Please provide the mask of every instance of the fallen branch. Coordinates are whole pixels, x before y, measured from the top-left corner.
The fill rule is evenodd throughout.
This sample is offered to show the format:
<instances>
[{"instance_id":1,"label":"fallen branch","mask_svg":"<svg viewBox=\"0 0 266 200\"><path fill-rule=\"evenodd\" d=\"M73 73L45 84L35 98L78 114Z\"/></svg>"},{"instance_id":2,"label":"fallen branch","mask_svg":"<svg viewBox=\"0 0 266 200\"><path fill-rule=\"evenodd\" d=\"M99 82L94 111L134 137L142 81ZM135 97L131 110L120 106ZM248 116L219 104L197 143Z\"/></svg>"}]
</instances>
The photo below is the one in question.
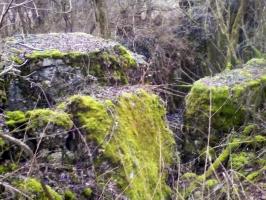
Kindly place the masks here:
<instances>
[{"instance_id":1,"label":"fallen branch","mask_svg":"<svg viewBox=\"0 0 266 200\"><path fill-rule=\"evenodd\" d=\"M7 134L4 134L0 129L0 137L3 138L3 139L8 141L17 145L31 158L32 158L34 154L33 155L33 151L27 146L29 145L27 145L21 141Z\"/></svg>"},{"instance_id":2,"label":"fallen branch","mask_svg":"<svg viewBox=\"0 0 266 200\"><path fill-rule=\"evenodd\" d=\"M1 72L0 73L0 77L5 75L11 72L11 71L15 72L20 73L20 70L16 69L23 66L29 61L27 60L26 60L20 65L15 65L14 62L8 67Z\"/></svg>"},{"instance_id":3,"label":"fallen branch","mask_svg":"<svg viewBox=\"0 0 266 200\"><path fill-rule=\"evenodd\" d=\"M11 191L9 192L14 192L19 194L23 196L28 199L33 200L32 198L27 195L16 188L5 182L0 182L0 186L1 185L5 188L7 188L5 189Z\"/></svg>"}]
</instances>

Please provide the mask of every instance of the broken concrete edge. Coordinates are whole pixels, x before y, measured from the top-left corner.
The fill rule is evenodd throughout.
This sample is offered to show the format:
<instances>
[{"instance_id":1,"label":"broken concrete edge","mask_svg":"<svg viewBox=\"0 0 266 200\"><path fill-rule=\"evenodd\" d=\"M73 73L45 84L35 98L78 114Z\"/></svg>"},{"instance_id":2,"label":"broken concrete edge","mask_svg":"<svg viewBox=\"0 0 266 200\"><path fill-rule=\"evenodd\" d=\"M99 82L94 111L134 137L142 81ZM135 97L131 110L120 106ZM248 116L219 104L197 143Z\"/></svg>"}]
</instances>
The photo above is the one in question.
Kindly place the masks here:
<instances>
[{"instance_id":1,"label":"broken concrete edge","mask_svg":"<svg viewBox=\"0 0 266 200\"><path fill-rule=\"evenodd\" d=\"M27 60L38 59L52 58L53 59L62 59L67 57L71 59L77 59L102 52L107 52L115 50L117 51L127 59L130 65L134 65L139 64L141 65L146 64L144 57L134 53L127 49L119 43L111 40L104 39L84 33L50 33L48 34L30 34L25 36L19 35L3 39L3 47L0 53L3 63L7 63L14 62L21 65L23 63Z\"/></svg>"}]
</instances>

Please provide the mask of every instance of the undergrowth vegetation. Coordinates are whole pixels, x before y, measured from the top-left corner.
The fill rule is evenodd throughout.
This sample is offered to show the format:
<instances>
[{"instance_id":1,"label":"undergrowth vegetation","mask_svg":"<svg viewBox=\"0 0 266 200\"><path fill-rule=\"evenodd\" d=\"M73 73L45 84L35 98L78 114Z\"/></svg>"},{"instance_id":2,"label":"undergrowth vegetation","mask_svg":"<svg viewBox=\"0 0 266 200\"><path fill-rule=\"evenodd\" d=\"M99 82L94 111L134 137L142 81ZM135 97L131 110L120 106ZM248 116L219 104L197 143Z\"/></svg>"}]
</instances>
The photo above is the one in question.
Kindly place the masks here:
<instances>
[{"instance_id":1,"label":"undergrowth vegetation","mask_svg":"<svg viewBox=\"0 0 266 200\"><path fill-rule=\"evenodd\" d=\"M107 199L126 200L266 200L266 20L266 1L256 0L126 0L97 0L93 1L81 0L73 1L69 0L33 0L3 0L0 4L0 36L8 37L0 41L0 199L67 200L102 200Z\"/></svg>"}]
</instances>

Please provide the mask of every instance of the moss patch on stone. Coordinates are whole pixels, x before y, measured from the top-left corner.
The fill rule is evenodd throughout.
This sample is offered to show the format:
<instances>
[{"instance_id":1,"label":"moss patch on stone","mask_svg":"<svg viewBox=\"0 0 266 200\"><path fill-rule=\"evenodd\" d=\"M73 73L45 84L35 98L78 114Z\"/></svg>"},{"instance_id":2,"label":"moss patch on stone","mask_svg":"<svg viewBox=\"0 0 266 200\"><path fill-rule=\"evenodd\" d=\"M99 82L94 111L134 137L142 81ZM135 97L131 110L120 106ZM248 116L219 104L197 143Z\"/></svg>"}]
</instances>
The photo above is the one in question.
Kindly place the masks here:
<instances>
[{"instance_id":1,"label":"moss patch on stone","mask_svg":"<svg viewBox=\"0 0 266 200\"><path fill-rule=\"evenodd\" d=\"M91 188L85 188L84 190L83 188L82 195L87 198L91 198L92 196L93 191L92 190Z\"/></svg>"},{"instance_id":2,"label":"moss patch on stone","mask_svg":"<svg viewBox=\"0 0 266 200\"><path fill-rule=\"evenodd\" d=\"M127 84L128 82L127 71L131 68L135 68L137 65L136 59L132 55L126 48L121 45L117 45L112 48L104 50L91 52L63 52L57 49L46 50L42 51L34 51L29 54L26 54L25 58L30 60L31 62L40 61L44 59L58 59L62 60L65 64L70 65L74 67L79 67L83 68L83 73L86 73L95 76L100 82L105 83L113 80L123 84Z\"/></svg>"},{"instance_id":3,"label":"moss patch on stone","mask_svg":"<svg viewBox=\"0 0 266 200\"><path fill-rule=\"evenodd\" d=\"M250 61L241 69L237 69L223 72L213 77L207 77L195 82L191 90L186 98L186 103L185 122L188 127L193 127L198 130L194 131L194 136L201 138L208 133L209 121L209 117L211 114L211 127L215 134L212 134L211 142L220 139L219 133L228 132L230 129L239 127L252 118L257 109L262 105L265 100L266 88L266 63L261 61L256 61L259 65L254 64L255 61Z\"/></svg>"},{"instance_id":4,"label":"moss patch on stone","mask_svg":"<svg viewBox=\"0 0 266 200\"><path fill-rule=\"evenodd\" d=\"M17 127L18 126L27 122L27 119L25 113L21 111L9 111L5 113L5 117L6 121L5 122L8 127L13 128Z\"/></svg>"},{"instance_id":5,"label":"moss patch on stone","mask_svg":"<svg viewBox=\"0 0 266 200\"><path fill-rule=\"evenodd\" d=\"M28 178L23 181L20 181L18 184L18 188L20 189L31 197L32 199L37 200L50 200L50 199L49 195L55 200L63 200L63 197L55 191L49 186L47 185L45 186L47 190L46 192L44 188L42 185L37 179L33 178ZM49 194L47 194L48 191Z\"/></svg>"},{"instance_id":6,"label":"moss patch on stone","mask_svg":"<svg viewBox=\"0 0 266 200\"><path fill-rule=\"evenodd\" d=\"M64 193L64 200L77 200L76 194L72 191L68 189L68 191L67 189Z\"/></svg>"},{"instance_id":7,"label":"moss patch on stone","mask_svg":"<svg viewBox=\"0 0 266 200\"><path fill-rule=\"evenodd\" d=\"M78 95L70 98L69 112L72 113L73 120L82 128L86 131L86 136L88 140L92 140L97 142L99 144L103 144L105 140L105 138L109 132L112 124L112 120L107 111L107 110L106 106L102 103L89 96L78 96Z\"/></svg>"},{"instance_id":8,"label":"moss patch on stone","mask_svg":"<svg viewBox=\"0 0 266 200\"><path fill-rule=\"evenodd\" d=\"M229 161L232 167L232 169L236 170L240 171L239 170L244 168L247 164L250 164L250 166L256 157L254 153L250 152L241 152L239 153L234 153L230 155L230 161Z\"/></svg>"},{"instance_id":9,"label":"moss patch on stone","mask_svg":"<svg viewBox=\"0 0 266 200\"><path fill-rule=\"evenodd\" d=\"M120 167L112 173L111 179L118 184L123 192L131 199L165 199L170 196L171 191L166 182L167 174L166 176L165 167L170 165L173 161L174 143L174 139L165 122L165 110L157 96L144 91L140 91L135 94L125 94L118 98L117 103L112 103L108 101L104 104L86 96L73 96L69 105L69 109L73 116L74 121L77 121L80 126L84 128L88 140L93 140L100 144L103 152L103 160L107 159ZM107 181L103 179L100 181Z\"/></svg>"},{"instance_id":10,"label":"moss patch on stone","mask_svg":"<svg viewBox=\"0 0 266 200\"><path fill-rule=\"evenodd\" d=\"M48 109L34 109L36 110L28 111L26 112L26 116L30 121L29 127L36 128L44 126L50 123L63 128L70 129L73 125L72 121L69 116L69 115L63 112L59 111L55 111Z\"/></svg>"},{"instance_id":11,"label":"moss patch on stone","mask_svg":"<svg viewBox=\"0 0 266 200\"><path fill-rule=\"evenodd\" d=\"M1 175L6 173L11 172L17 169L18 167L19 166L15 163L11 163L10 162L0 165L0 173Z\"/></svg>"},{"instance_id":12,"label":"moss patch on stone","mask_svg":"<svg viewBox=\"0 0 266 200\"><path fill-rule=\"evenodd\" d=\"M61 111L55 111L48 109L37 109L33 110L24 112L20 111L9 111L5 113L6 119L6 125L11 128L15 128L23 124L27 124L27 128L37 128L42 127L50 123L63 128L70 129L73 125L73 124L68 114L65 113Z\"/></svg>"}]
</instances>

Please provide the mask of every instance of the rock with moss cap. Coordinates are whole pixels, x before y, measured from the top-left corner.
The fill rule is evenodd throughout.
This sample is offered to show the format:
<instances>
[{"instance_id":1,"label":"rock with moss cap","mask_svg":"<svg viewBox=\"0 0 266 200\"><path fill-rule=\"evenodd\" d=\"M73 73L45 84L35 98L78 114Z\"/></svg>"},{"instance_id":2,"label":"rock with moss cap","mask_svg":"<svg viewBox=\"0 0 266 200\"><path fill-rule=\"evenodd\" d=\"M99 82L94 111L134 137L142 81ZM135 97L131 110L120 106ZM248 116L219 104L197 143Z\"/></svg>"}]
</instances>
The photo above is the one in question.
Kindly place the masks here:
<instances>
[{"instance_id":1,"label":"rock with moss cap","mask_svg":"<svg viewBox=\"0 0 266 200\"><path fill-rule=\"evenodd\" d=\"M39 109L23 112L19 111L11 112L6 112L6 124L8 124L11 130L16 130L26 123L26 133L28 139L35 138L34 135L41 136L44 132L46 136L42 138L37 156L39 162L43 161L40 150L58 152L60 141L55 139L61 135L64 136L63 131L57 134L56 130L61 130L60 127L66 130L65 134L70 136L67 141L60 139L66 143L61 146L72 146L76 147L67 149L75 156L75 161L69 164L74 167L78 162L79 167L83 161L86 168L82 169L86 171L90 170L90 166L94 166L89 177L85 177L86 181L90 185L84 185L83 177L79 179L73 177L73 183L75 180L75 187L69 189L76 193L77 200L85 195L80 188L79 184L93 188L93 191L103 191L103 195L108 199L122 198L137 199L166 199L170 198L172 191L167 183L168 175L167 169L176 161L174 156L175 146L175 141L172 133L169 129L165 120L166 111L163 103L158 96L147 89L137 89L140 87L121 87L118 92L104 93L95 97L83 95L75 95L68 98L53 109ZM46 174L55 182L62 186L60 174ZM50 154L50 159L49 163L57 164L61 162L53 162L53 156L60 157L60 153ZM86 191L86 195L91 195L97 197L97 193L89 194L91 191ZM47 125L51 124L54 129L47 129ZM25 127L20 138L23 139ZM63 171L69 177L70 172ZM73 130L67 130L73 125ZM69 192L64 195L71 196ZM20 134L15 133L17 137ZM67 189L59 187L63 190Z\"/></svg>"},{"instance_id":2,"label":"rock with moss cap","mask_svg":"<svg viewBox=\"0 0 266 200\"><path fill-rule=\"evenodd\" d=\"M66 112L71 113L74 122L78 127L82 127L81 131L85 134L88 143L94 142L98 148L99 153L94 159L96 166L98 177L98 185L106 187L106 184L114 184L118 186L124 195L131 199L166 199L170 197L171 191L167 183L167 173L166 168L173 164L174 160L174 155L173 155L175 144L174 138L171 132L168 128L165 122L165 110L158 96L143 90L138 90L133 93L125 93L119 96L114 100L99 101L89 96L75 96L71 97L66 105ZM108 174L103 172L109 171Z\"/></svg>"},{"instance_id":3,"label":"rock with moss cap","mask_svg":"<svg viewBox=\"0 0 266 200\"><path fill-rule=\"evenodd\" d=\"M11 132L13 137L20 139L28 137L27 144L31 146L33 151L35 149L32 145L39 142L39 150L52 150L59 149L65 146L66 139L68 135L68 131L72 128L73 124L72 120L68 114L60 110L53 109L34 109L36 110L25 111L27 112L17 111L9 111L5 112L5 123Z\"/></svg>"},{"instance_id":4,"label":"rock with moss cap","mask_svg":"<svg viewBox=\"0 0 266 200\"><path fill-rule=\"evenodd\" d=\"M7 102L9 109L15 110L20 109L26 110L35 107L45 107L53 105L60 99L70 94L87 89L93 84L108 85L123 85L129 83L137 83L140 79L140 70L141 66L145 65L145 61L140 56L133 53L128 50L120 44L116 42L96 37L83 33L52 33L50 34L42 34L12 37L4 39L4 48L1 50L3 67L8 67L12 62L20 71L20 76L16 78L11 78L7 80L8 102Z\"/></svg>"},{"instance_id":5,"label":"rock with moss cap","mask_svg":"<svg viewBox=\"0 0 266 200\"><path fill-rule=\"evenodd\" d=\"M246 64L241 68L223 72L212 77L207 77L195 82L190 92L186 98L186 103L185 122L190 131L190 139L195 141L199 144L202 144L208 133L209 122L212 129L211 142L218 142L222 137L224 133L240 126L252 118L258 109L263 107L265 102L266 86L266 59L253 59ZM209 120L209 116L211 116L211 120Z\"/></svg>"}]
</instances>

